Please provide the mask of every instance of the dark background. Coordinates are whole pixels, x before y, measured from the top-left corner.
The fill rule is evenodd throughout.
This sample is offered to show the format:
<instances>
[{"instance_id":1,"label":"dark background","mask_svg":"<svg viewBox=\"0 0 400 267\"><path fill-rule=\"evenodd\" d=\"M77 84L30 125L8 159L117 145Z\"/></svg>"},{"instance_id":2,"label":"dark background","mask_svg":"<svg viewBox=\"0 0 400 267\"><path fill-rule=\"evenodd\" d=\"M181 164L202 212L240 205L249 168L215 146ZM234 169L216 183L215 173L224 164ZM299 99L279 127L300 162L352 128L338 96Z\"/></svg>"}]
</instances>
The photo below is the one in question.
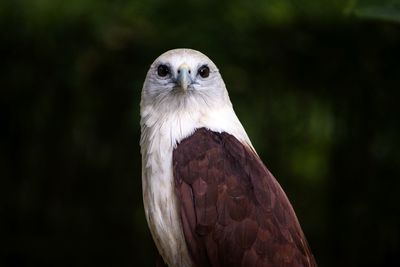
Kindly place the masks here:
<instances>
[{"instance_id":1,"label":"dark background","mask_svg":"<svg viewBox=\"0 0 400 267\"><path fill-rule=\"evenodd\" d=\"M279 180L292 202L317 260L320 266L400 266L400 125L399 121L400 47L400 6L397 1L325 1L321 0L219 1L163 1L35 0L7 0L0 2L0 243L0 266L153 266L154 249L144 216L141 195L139 105L141 88L149 65L161 52L178 47L190 47L204 52L217 64L224 78L236 111L263 160Z\"/></svg>"}]
</instances>

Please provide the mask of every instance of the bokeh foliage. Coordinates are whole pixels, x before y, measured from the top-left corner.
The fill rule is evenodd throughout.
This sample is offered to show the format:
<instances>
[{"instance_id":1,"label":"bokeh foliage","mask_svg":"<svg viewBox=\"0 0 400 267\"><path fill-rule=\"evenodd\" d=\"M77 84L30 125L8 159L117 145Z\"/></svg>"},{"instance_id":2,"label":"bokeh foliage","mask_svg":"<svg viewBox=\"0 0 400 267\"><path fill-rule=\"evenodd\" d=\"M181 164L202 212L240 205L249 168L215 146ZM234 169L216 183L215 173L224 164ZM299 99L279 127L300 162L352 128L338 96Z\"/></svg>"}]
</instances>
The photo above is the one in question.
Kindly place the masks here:
<instances>
[{"instance_id":1,"label":"bokeh foliage","mask_svg":"<svg viewBox=\"0 0 400 267\"><path fill-rule=\"evenodd\" d=\"M400 249L400 151L399 94L400 74L400 6L397 0L339 1L318 0L184 1L143 0L129 1L69 0L8 0L0 2L0 47L2 54L0 80L0 149L0 266L153 266L154 250L144 217L141 196L139 137L139 109L140 91L148 66L162 52L175 47L192 47L209 55L220 68L238 115L262 158L281 183L293 203L313 251L320 266L398 266Z\"/></svg>"}]
</instances>

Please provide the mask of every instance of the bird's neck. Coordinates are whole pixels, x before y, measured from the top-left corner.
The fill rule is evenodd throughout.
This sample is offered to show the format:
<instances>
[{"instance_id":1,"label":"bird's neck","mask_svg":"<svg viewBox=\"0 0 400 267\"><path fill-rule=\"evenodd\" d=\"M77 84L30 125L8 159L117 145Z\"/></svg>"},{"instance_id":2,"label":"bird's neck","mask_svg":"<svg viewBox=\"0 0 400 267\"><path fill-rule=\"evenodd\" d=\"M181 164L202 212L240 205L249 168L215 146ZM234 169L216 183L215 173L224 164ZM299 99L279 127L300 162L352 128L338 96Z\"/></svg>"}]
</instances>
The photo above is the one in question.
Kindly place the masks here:
<instances>
[{"instance_id":1,"label":"bird's neck","mask_svg":"<svg viewBox=\"0 0 400 267\"><path fill-rule=\"evenodd\" d=\"M210 106L204 105L191 105L187 107L178 106L167 109L163 109L153 105L141 105L141 127L142 133L141 140L142 154L146 150L153 150L161 149L165 151L173 149L180 141L189 136L197 129L202 128L206 128L216 132L226 132L233 135L239 140L250 145L251 143L243 127L235 113L229 101L227 104Z\"/></svg>"}]
</instances>

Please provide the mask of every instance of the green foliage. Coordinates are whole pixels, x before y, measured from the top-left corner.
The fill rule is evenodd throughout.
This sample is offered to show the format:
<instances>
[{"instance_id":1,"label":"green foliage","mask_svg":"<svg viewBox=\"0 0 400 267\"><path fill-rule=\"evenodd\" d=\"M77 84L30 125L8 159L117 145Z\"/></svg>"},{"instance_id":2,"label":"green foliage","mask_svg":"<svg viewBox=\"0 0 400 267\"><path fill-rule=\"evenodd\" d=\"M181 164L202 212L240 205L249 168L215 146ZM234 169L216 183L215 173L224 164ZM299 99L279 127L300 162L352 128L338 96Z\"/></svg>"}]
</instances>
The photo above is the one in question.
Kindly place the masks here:
<instances>
[{"instance_id":1,"label":"green foliage","mask_svg":"<svg viewBox=\"0 0 400 267\"><path fill-rule=\"evenodd\" d=\"M346 12L352 14L356 15L358 17L366 19L377 19L391 21L399 23L400 21L400 2L397 0L365 0L367 1L352 0L347 8Z\"/></svg>"}]
</instances>

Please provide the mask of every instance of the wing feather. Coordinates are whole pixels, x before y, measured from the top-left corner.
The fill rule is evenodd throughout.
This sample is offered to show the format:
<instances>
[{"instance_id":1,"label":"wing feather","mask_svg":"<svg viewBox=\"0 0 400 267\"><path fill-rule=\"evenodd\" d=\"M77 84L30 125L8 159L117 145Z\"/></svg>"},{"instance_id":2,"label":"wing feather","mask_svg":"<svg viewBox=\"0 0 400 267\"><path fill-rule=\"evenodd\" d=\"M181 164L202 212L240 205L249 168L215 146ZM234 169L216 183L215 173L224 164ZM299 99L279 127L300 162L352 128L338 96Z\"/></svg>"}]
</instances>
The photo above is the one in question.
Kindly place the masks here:
<instances>
[{"instance_id":1,"label":"wing feather","mask_svg":"<svg viewBox=\"0 0 400 267\"><path fill-rule=\"evenodd\" d=\"M184 235L191 255L196 266L200 267L207 266L219 267L230 266L317 266L309 248L296 216L289 201L278 183L254 152L231 135L226 133L216 133L201 127L193 135L183 140L173 152L174 172L176 191L180 204L180 210Z\"/></svg>"}]
</instances>

